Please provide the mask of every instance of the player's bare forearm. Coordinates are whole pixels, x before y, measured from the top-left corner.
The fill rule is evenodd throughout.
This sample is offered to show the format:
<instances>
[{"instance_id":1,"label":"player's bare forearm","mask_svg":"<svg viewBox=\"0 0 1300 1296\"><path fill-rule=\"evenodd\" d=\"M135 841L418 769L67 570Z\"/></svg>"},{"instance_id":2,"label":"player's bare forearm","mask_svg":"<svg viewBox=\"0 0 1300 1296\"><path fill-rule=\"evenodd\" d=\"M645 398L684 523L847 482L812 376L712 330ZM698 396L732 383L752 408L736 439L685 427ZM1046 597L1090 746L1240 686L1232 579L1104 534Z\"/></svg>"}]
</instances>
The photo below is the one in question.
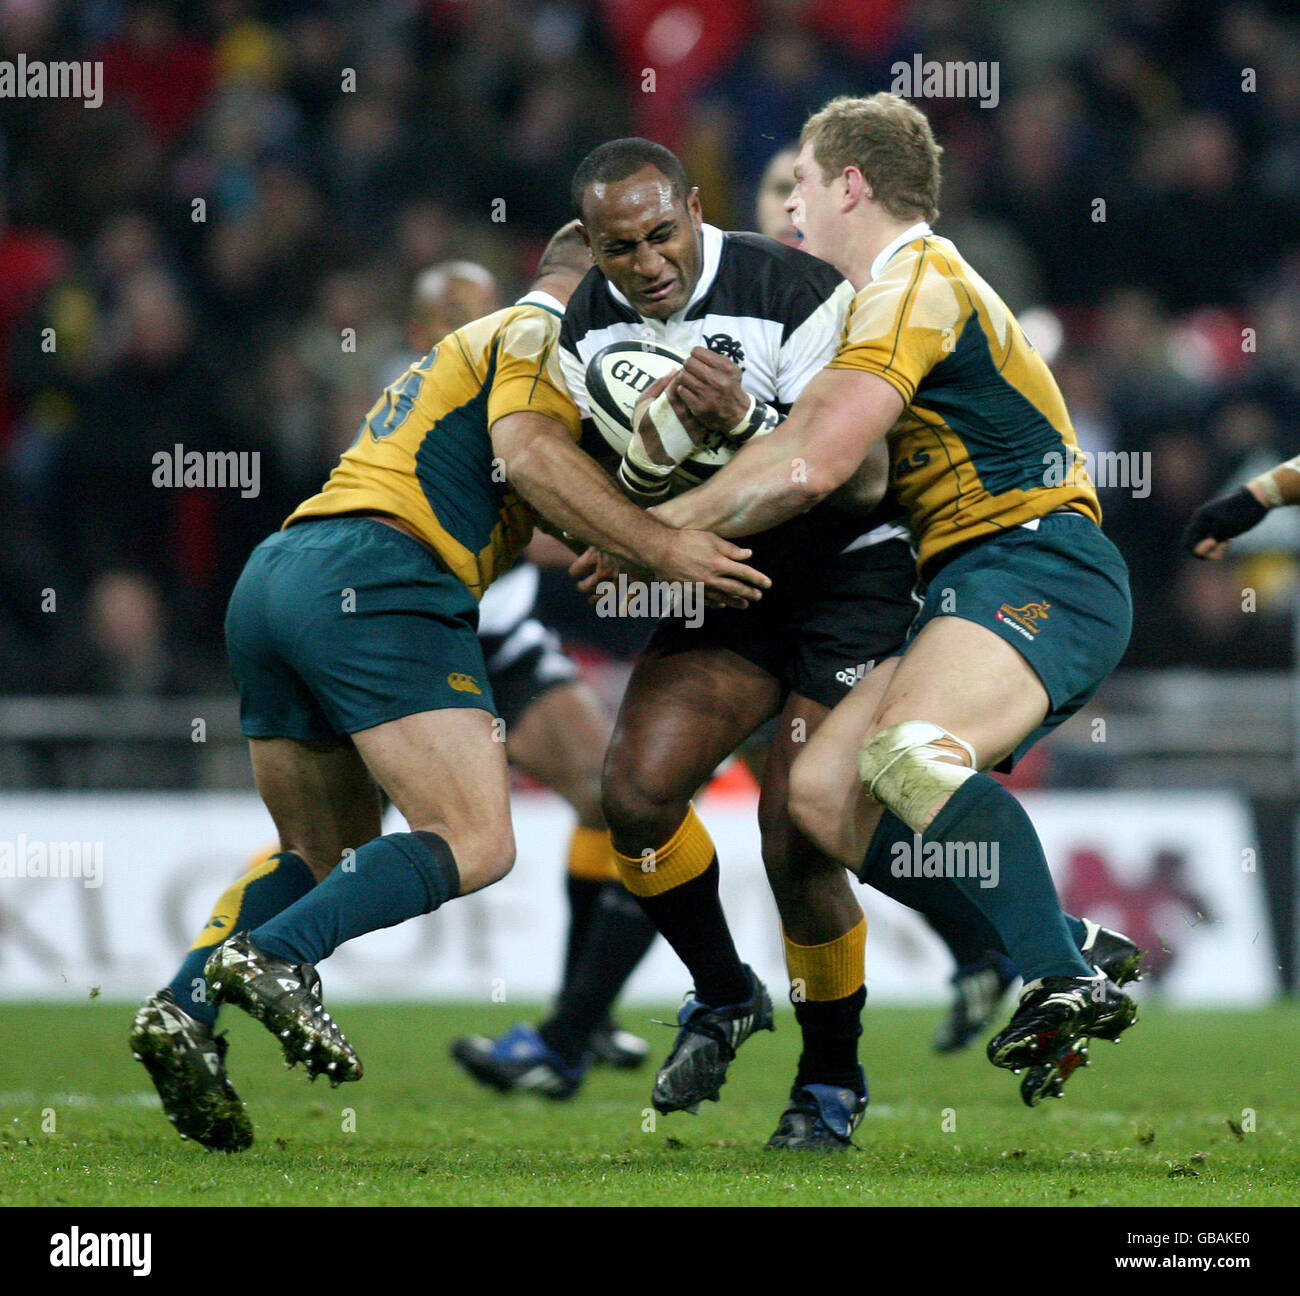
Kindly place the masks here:
<instances>
[{"instance_id":1,"label":"player's bare forearm","mask_svg":"<svg viewBox=\"0 0 1300 1296\"><path fill-rule=\"evenodd\" d=\"M671 526L701 528L726 536L745 536L764 531L812 507L827 493L800 471L798 443L790 442L780 447L769 444L777 439L775 433L746 448L704 484L655 507L654 515Z\"/></svg>"},{"instance_id":2,"label":"player's bare forearm","mask_svg":"<svg viewBox=\"0 0 1300 1296\"><path fill-rule=\"evenodd\" d=\"M1247 487L1260 503L1269 508L1300 503L1300 456L1281 463L1247 483Z\"/></svg>"},{"instance_id":3,"label":"player's bare forearm","mask_svg":"<svg viewBox=\"0 0 1300 1296\"><path fill-rule=\"evenodd\" d=\"M500 418L491 429L493 448L503 461L506 477L518 493L560 533L629 561L656 568L669 538L666 526L629 500L593 459L576 446L560 423L541 415L524 412Z\"/></svg>"},{"instance_id":4,"label":"player's bare forearm","mask_svg":"<svg viewBox=\"0 0 1300 1296\"><path fill-rule=\"evenodd\" d=\"M587 551L588 547L585 543L560 531L539 514L536 520L536 530L525 552L526 558L540 568L569 567L575 555L579 556Z\"/></svg>"},{"instance_id":5,"label":"player's bare forearm","mask_svg":"<svg viewBox=\"0 0 1300 1296\"><path fill-rule=\"evenodd\" d=\"M786 420L771 433L750 443L706 483L654 509L655 515L671 525L697 527L725 536L745 536L769 529L814 506L855 476L871 450L886 434L903 408L902 399L891 385L872 375L851 370L825 370L808 384Z\"/></svg>"},{"instance_id":6,"label":"player's bare forearm","mask_svg":"<svg viewBox=\"0 0 1300 1296\"><path fill-rule=\"evenodd\" d=\"M679 530L663 524L626 498L597 463L574 444L561 424L550 418L527 411L498 418L491 430L493 449L501 457L510 484L534 509L562 531L626 563L643 566L671 580L703 584L706 590L744 603L758 599L771 580L743 562L751 552L704 530Z\"/></svg>"}]
</instances>

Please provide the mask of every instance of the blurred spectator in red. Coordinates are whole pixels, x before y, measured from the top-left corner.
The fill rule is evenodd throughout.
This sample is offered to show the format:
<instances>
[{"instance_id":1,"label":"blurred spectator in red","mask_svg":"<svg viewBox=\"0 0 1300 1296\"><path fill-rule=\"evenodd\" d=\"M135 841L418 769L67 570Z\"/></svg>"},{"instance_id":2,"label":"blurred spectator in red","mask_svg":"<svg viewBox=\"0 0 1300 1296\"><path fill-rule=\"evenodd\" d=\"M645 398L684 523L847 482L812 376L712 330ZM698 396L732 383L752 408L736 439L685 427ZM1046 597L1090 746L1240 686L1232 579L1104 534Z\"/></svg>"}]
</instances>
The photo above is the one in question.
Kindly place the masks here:
<instances>
[{"instance_id":1,"label":"blurred spectator in red","mask_svg":"<svg viewBox=\"0 0 1300 1296\"><path fill-rule=\"evenodd\" d=\"M160 0L137 0L128 7L124 29L93 54L102 64L106 99L125 99L150 129L166 143L181 138L194 122L207 94L212 68L212 51L205 42L179 29L172 6Z\"/></svg>"},{"instance_id":2,"label":"blurred spectator in red","mask_svg":"<svg viewBox=\"0 0 1300 1296\"><path fill-rule=\"evenodd\" d=\"M754 5L733 0L602 0L602 9L618 51L633 112L635 132L675 149L682 141L690 98L731 63L755 26ZM787 139L789 132L768 138Z\"/></svg>"},{"instance_id":3,"label":"blurred spectator in red","mask_svg":"<svg viewBox=\"0 0 1300 1296\"><path fill-rule=\"evenodd\" d=\"M67 253L60 241L38 230L13 229L7 221L4 195L0 193L0 446L9 441L16 413L11 385L11 346L20 322L65 268Z\"/></svg>"}]
</instances>

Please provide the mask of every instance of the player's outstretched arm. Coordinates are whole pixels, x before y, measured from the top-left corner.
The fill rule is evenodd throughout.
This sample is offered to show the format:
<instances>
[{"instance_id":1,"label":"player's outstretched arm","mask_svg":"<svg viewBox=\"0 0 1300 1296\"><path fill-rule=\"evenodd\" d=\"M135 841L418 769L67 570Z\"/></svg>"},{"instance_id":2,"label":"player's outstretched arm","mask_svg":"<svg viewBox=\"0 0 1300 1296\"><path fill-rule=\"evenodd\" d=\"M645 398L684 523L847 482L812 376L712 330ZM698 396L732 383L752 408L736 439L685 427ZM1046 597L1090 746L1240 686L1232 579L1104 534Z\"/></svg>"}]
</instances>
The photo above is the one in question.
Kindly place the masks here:
<instances>
[{"instance_id":1,"label":"player's outstretched arm","mask_svg":"<svg viewBox=\"0 0 1300 1296\"><path fill-rule=\"evenodd\" d=\"M810 508L846 482L858 471L871 448L892 428L904 405L901 395L887 382L861 370L826 369L812 379L799 397L788 417L767 435L752 441L704 484L654 508L654 515L675 526L699 527L732 537L762 532Z\"/></svg>"},{"instance_id":2,"label":"player's outstretched arm","mask_svg":"<svg viewBox=\"0 0 1300 1296\"><path fill-rule=\"evenodd\" d=\"M594 460L575 445L561 423L535 412L516 412L498 419L491 428L493 449L503 462L507 479L525 500L556 527L588 544L628 562L644 566L670 580L702 584L709 590L754 602L771 583L766 576L743 562L751 552L698 528L678 530L655 519L625 497Z\"/></svg>"},{"instance_id":3,"label":"player's outstretched arm","mask_svg":"<svg viewBox=\"0 0 1300 1296\"><path fill-rule=\"evenodd\" d=\"M1283 462L1230 493L1207 502L1198 508L1184 532L1183 547L1197 558L1218 560L1224 556L1228 541L1256 526L1271 508L1300 503L1300 456Z\"/></svg>"}]
</instances>

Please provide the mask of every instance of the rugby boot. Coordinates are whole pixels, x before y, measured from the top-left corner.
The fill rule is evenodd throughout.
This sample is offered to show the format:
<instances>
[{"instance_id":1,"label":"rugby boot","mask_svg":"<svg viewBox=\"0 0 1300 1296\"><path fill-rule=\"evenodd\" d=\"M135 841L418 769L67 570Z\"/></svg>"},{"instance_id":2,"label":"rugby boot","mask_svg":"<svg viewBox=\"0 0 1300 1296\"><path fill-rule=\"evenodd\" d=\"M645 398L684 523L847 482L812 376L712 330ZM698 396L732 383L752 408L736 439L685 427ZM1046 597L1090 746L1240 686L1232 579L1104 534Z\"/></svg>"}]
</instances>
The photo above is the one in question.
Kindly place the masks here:
<instances>
[{"instance_id":1,"label":"rugby boot","mask_svg":"<svg viewBox=\"0 0 1300 1296\"><path fill-rule=\"evenodd\" d=\"M745 1002L713 1008L689 995L678 1014L678 1032L672 1051L657 1074L652 1093L652 1103L655 1109L665 1113L682 1110L695 1113L703 1100L718 1101L720 1088L725 1082L727 1070L739 1047L757 1030L775 1030L771 998L766 989L746 964L751 983L751 995Z\"/></svg>"},{"instance_id":2,"label":"rugby boot","mask_svg":"<svg viewBox=\"0 0 1300 1296\"><path fill-rule=\"evenodd\" d=\"M1101 1010L1087 1027L1084 1035L1076 1040L1060 1043L1046 1059L1029 1067L1020 1087L1022 1099L1028 1106L1035 1106L1048 1097L1060 1098L1064 1096L1064 1084L1076 1070L1090 1064L1088 1047L1089 1039L1100 1039L1118 1043L1121 1033L1136 1022L1138 1005L1122 992L1111 979L1105 983L1108 1005Z\"/></svg>"},{"instance_id":3,"label":"rugby boot","mask_svg":"<svg viewBox=\"0 0 1300 1296\"><path fill-rule=\"evenodd\" d=\"M252 944L246 933L238 933L216 948L203 970L215 1000L240 1007L268 1028L279 1040L288 1067L303 1061L310 1078L327 1075L332 1085L360 1079L364 1071L358 1055L320 1001L321 981L310 963L296 965L265 953Z\"/></svg>"},{"instance_id":4,"label":"rugby boot","mask_svg":"<svg viewBox=\"0 0 1300 1296\"><path fill-rule=\"evenodd\" d=\"M569 1066L547 1046L533 1026L518 1023L497 1040L478 1035L456 1039L450 1049L453 1060L474 1079L501 1092L533 1091L555 1099L567 1099L579 1091L584 1069Z\"/></svg>"},{"instance_id":5,"label":"rugby boot","mask_svg":"<svg viewBox=\"0 0 1300 1296\"><path fill-rule=\"evenodd\" d=\"M1142 979L1141 961L1145 953L1137 944L1121 934L1084 919L1086 935L1080 951L1087 961L1103 973L1117 986L1122 987L1130 982Z\"/></svg>"},{"instance_id":6,"label":"rugby boot","mask_svg":"<svg viewBox=\"0 0 1300 1296\"><path fill-rule=\"evenodd\" d=\"M854 1146L851 1137L869 1104L864 1076L861 1095L851 1088L815 1083L792 1088L789 1104L782 1115L777 1128L765 1145L771 1149L799 1151L842 1152Z\"/></svg>"},{"instance_id":7,"label":"rugby boot","mask_svg":"<svg viewBox=\"0 0 1300 1296\"><path fill-rule=\"evenodd\" d=\"M1141 978L1142 950L1127 937L1085 919L1086 936L1081 952L1106 976L1114 989ZM1079 1041L1059 1046L1048 1059L1029 1067L1020 1087L1022 1100L1032 1108L1048 1097L1063 1098L1065 1083L1076 1070L1089 1065L1088 1036ZM1135 1010L1133 1020L1124 1021L1122 1015L1097 1023L1090 1037L1118 1041L1119 1035L1136 1017Z\"/></svg>"},{"instance_id":8,"label":"rugby boot","mask_svg":"<svg viewBox=\"0 0 1300 1296\"><path fill-rule=\"evenodd\" d=\"M987 1053L990 1062L1018 1073L1021 1069L1047 1064L1066 1069L1066 1076L1086 1059L1086 1040L1090 1037L1115 1039L1137 1020L1137 1004L1102 974L1096 977L1047 977L1025 985L1010 1023L989 1042Z\"/></svg>"},{"instance_id":9,"label":"rugby boot","mask_svg":"<svg viewBox=\"0 0 1300 1296\"><path fill-rule=\"evenodd\" d=\"M1003 955L989 951L984 958L957 971L953 976L954 998L948 1015L933 1035L933 1048L943 1053L960 1051L985 1028L1018 974L1013 963ZM1084 919L1085 939L1080 951L1085 958L1119 987L1141 978L1140 964L1144 952L1127 937Z\"/></svg>"},{"instance_id":10,"label":"rugby boot","mask_svg":"<svg viewBox=\"0 0 1300 1296\"><path fill-rule=\"evenodd\" d=\"M253 1128L245 1108L229 1082L225 1068L226 1038L214 1036L212 1029L180 1008L169 988L148 997L137 1011L128 1039L134 1058L145 1067L161 1099L163 1111L182 1139L191 1139L210 1149L231 1152L243 1151L253 1143Z\"/></svg>"}]
</instances>

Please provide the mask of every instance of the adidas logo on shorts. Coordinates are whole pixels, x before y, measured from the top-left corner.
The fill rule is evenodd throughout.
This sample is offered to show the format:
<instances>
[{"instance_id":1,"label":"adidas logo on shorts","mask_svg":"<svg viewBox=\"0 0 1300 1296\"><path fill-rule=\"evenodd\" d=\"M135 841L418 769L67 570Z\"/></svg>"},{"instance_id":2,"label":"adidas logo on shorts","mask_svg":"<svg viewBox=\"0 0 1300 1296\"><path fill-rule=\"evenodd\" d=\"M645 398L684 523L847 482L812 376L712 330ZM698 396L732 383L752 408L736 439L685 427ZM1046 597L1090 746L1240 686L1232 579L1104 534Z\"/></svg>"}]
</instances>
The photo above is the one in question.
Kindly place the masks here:
<instances>
[{"instance_id":1,"label":"adidas logo on shorts","mask_svg":"<svg viewBox=\"0 0 1300 1296\"><path fill-rule=\"evenodd\" d=\"M861 663L854 667L836 672L835 679L851 688L867 675L874 667L876 661L872 660L865 663Z\"/></svg>"}]
</instances>

